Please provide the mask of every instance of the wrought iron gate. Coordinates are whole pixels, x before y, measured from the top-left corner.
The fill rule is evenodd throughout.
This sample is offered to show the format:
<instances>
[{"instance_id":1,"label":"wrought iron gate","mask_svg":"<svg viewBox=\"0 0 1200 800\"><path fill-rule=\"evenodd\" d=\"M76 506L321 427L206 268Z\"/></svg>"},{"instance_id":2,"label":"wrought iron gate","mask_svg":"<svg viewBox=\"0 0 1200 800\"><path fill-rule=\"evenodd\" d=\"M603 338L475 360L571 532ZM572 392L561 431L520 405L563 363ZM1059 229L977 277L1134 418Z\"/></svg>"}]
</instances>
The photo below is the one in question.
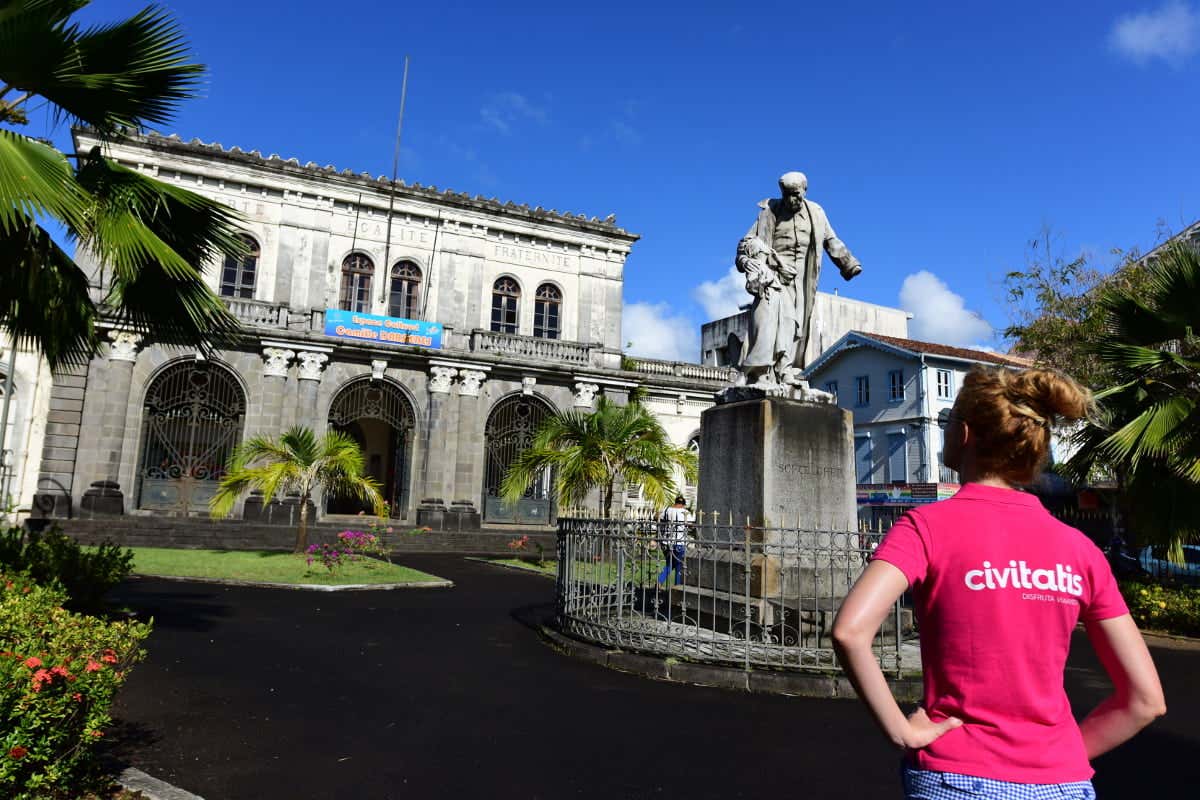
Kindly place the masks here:
<instances>
[{"instance_id":1,"label":"wrought iron gate","mask_svg":"<svg viewBox=\"0 0 1200 800\"><path fill-rule=\"evenodd\" d=\"M143 413L143 444L139 473L139 508L181 513L205 512L234 449L241 439L246 405L245 395L235 377L224 367L205 361L189 361L170 366L153 381L147 391Z\"/></svg>"},{"instance_id":2,"label":"wrought iron gate","mask_svg":"<svg viewBox=\"0 0 1200 800\"><path fill-rule=\"evenodd\" d=\"M523 498L513 505L506 504L500 498L500 485L509 467L525 449L531 445L538 428L552 412L543 402L528 396L517 396L500 402L489 417L486 427L486 454L484 516L486 520L546 524L551 523L552 501L552 482L549 470L542 473L527 490Z\"/></svg>"},{"instance_id":3,"label":"wrought iron gate","mask_svg":"<svg viewBox=\"0 0 1200 800\"><path fill-rule=\"evenodd\" d=\"M363 379L348 384L341 389L331 404L328 421L332 428L353 436L359 422L366 419L380 420L390 427L391 433L388 448L387 471L383 489L384 498L389 503L391 517L406 518L408 509L409 466L415 418L411 405L399 388L386 382ZM356 513L360 506L351 507L335 498L328 498L327 510L333 513L345 512Z\"/></svg>"}]
</instances>

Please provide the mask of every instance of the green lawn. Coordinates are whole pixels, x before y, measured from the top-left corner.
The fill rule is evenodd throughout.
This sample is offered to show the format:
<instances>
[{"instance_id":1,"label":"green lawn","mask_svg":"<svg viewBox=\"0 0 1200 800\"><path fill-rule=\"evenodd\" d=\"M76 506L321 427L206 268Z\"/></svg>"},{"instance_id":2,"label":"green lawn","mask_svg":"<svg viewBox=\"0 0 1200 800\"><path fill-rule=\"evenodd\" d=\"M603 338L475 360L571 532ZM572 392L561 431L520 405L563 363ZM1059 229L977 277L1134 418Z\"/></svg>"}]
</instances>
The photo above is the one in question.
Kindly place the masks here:
<instances>
[{"instance_id":1,"label":"green lawn","mask_svg":"<svg viewBox=\"0 0 1200 800\"><path fill-rule=\"evenodd\" d=\"M225 579L292 584L340 585L355 584L375 584L440 581L439 577L398 565L369 559L346 563L331 574L318 560L307 566L305 555L260 551L227 551L145 548L132 548L134 555L133 573L138 574Z\"/></svg>"}]
</instances>

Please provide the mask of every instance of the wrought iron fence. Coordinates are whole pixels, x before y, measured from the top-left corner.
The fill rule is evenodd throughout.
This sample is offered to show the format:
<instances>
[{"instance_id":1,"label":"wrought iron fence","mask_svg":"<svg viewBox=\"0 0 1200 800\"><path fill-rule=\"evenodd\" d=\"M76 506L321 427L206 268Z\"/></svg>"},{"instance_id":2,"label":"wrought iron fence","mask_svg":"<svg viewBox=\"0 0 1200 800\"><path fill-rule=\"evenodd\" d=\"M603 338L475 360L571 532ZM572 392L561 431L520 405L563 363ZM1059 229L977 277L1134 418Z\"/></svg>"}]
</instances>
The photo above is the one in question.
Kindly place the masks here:
<instances>
[{"instance_id":1,"label":"wrought iron fence","mask_svg":"<svg viewBox=\"0 0 1200 800\"><path fill-rule=\"evenodd\" d=\"M558 528L557 620L562 631L599 644L690 660L798 670L825 671L837 667L831 637L832 622L843 597L863 569L881 534L738 526L710 523L676 523L653 520L559 517ZM898 602L875 640L874 650L885 673L901 674L901 645L912 626L912 613Z\"/></svg>"}]
</instances>

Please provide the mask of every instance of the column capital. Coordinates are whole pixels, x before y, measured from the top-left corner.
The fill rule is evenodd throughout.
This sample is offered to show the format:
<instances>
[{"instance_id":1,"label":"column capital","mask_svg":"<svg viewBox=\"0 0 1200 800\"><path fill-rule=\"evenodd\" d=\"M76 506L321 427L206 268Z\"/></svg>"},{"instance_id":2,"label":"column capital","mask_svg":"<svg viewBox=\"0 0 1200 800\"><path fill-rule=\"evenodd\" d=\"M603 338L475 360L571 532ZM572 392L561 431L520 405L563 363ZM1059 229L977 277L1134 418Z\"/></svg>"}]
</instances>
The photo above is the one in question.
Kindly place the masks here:
<instances>
[{"instance_id":1,"label":"column capital","mask_svg":"<svg viewBox=\"0 0 1200 800\"><path fill-rule=\"evenodd\" d=\"M458 387L458 392L460 396L464 396L475 397L479 396L481 387L483 382L487 377L487 373L479 370L463 369L458 371L460 380Z\"/></svg>"},{"instance_id":2,"label":"column capital","mask_svg":"<svg viewBox=\"0 0 1200 800\"><path fill-rule=\"evenodd\" d=\"M264 363L263 376L268 377L279 377L286 378L291 361L295 358L296 354L293 350L277 347L264 347L262 353Z\"/></svg>"},{"instance_id":3,"label":"column capital","mask_svg":"<svg viewBox=\"0 0 1200 800\"><path fill-rule=\"evenodd\" d=\"M593 406L595 396L600 388L598 384L589 382L577 382L575 385L575 395L574 406L590 408Z\"/></svg>"},{"instance_id":4,"label":"column capital","mask_svg":"<svg viewBox=\"0 0 1200 800\"><path fill-rule=\"evenodd\" d=\"M319 382L322 378L324 368L329 359L327 354L309 351L300 351L299 356L299 379Z\"/></svg>"},{"instance_id":5,"label":"column capital","mask_svg":"<svg viewBox=\"0 0 1200 800\"><path fill-rule=\"evenodd\" d=\"M449 394L452 380L459 371L451 367L441 366L432 366L430 369L430 377L428 387L431 393Z\"/></svg>"},{"instance_id":6,"label":"column capital","mask_svg":"<svg viewBox=\"0 0 1200 800\"><path fill-rule=\"evenodd\" d=\"M119 329L109 329L107 336L110 341L109 356L110 361L119 361L132 362L136 361L136 356L143 338L141 334L131 331Z\"/></svg>"}]
</instances>

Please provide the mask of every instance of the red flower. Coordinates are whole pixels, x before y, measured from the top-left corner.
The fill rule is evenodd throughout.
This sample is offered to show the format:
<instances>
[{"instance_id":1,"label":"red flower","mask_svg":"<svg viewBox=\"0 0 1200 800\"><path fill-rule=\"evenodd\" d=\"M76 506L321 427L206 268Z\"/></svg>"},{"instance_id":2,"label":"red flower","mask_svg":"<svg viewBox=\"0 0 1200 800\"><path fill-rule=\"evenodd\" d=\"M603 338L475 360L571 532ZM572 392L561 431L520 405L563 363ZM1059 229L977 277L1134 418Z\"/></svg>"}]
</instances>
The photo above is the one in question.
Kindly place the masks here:
<instances>
[{"instance_id":1,"label":"red flower","mask_svg":"<svg viewBox=\"0 0 1200 800\"><path fill-rule=\"evenodd\" d=\"M115 653L112 649L105 649L100 660L110 664L115 664L118 660Z\"/></svg>"},{"instance_id":2,"label":"red flower","mask_svg":"<svg viewBox=\"0 0 1200 800\"><path fill-rule=\"evenodd\" d=\"M99 730L91 731L91 736L95 738L100 738L104 736L103 732Z\"/></svg>"},{"instance_id":3,"label":"red flower","mask_svg":"<svg viewBox=\"0 0 1200 800\"><path fill-rule=\"evenodd\" d=\"M81 702L83 698L81 693L77 692L72 694L73 700L77 702Z\"/></svg>"},{"instance_id":4,"label":"red flower","mask_svg":"<svg viewBox=\"0 0 1200 800\"><path fill-rule=\"evenodd\" d=\"M9 750L9 757L15 760L18 760L26 756L29 750L21 746L15 746Z\"/></svg>"},{"instance_id":5,"label":"red flower","mask_svg":"<svg viewBox=\"0 0 1200 800\"><path fill-rule=\"evenodd\" d=\"M92 659L89 658L86 666L85 667L85 672L90 673L99 671L103 668L101 664Z\"/></svg>"},{"instance_id":6,"label":"red flower","mask_svg":"<svg viewBox=\"0 0 1200 800\"><path fill-rule=\"evenodd\" d=\"M65 667L60 665L51 668L50 672L54 674L69 680L73 677Z\"/></svg>"},{"instance_id":7,"label":"red flower","mask_svg":"<svg viewBox=\"0 0 1200 800\"><path fill-rule=\"evenodd\" d=\"M39 658L31 656L25 660L24 664L27 668L31 669L35 669L42 666L43 662Z\"/></svg>"}]
</instances>

